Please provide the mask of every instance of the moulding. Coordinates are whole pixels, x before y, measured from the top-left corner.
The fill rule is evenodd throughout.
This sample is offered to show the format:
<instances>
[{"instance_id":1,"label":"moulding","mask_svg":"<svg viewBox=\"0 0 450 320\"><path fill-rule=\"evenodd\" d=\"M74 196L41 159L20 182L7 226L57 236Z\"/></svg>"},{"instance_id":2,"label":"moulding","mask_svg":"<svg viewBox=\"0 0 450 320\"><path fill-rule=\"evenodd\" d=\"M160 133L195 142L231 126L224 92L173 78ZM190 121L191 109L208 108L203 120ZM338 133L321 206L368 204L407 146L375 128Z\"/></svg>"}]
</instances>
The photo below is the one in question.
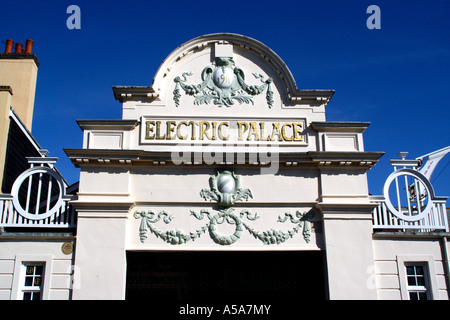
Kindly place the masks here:
<instances>
[{"instance_id":1,"label":"moulding","mask_svg":"<svg viewBox=\"0 0 450 320\"><path fill-rule=\"evenodd\" d=\"M86 130L123 130L130 131L139 125L139 120L122 120L76 120L78 125L83 131Z\"/></svg>"},{"instance_id":2,"label":"moulding","mask_svg":"<svg viewBox=\"0 0 450 320\"><path fill-rule=\"evenodd\" d=\"M71 149L65 148L64 151L76 167L105 165L112 166L145 164L146 165L163 165L172 164L172 153L167 151L120 150L116 149ZM350 167L367 170L375 165L384 152L369 152L351 151L347 152L329 151L311 151L307 152L280 152L278 162L290 166L319 166L325 168L331 167L342 169ZM261 161L255 161L248 162L247 159L258 159L253 156L258 153L245 152L246 158L245 163L230 163L234 166L246 166L250 165L263 166L268 164ZM191 153L192 161L188 164L195 165L200 165L205 162L196 162L194 152ZM110 161L97 161L100 159ZM228 165L224 161L223 165Z\"/></svg>"},{"instance_id":3,"label":"moulding","mask_svg":"<svg viewBox=\"0 0 450 320\"><path fill-rule=\"evenodd\" d=\"M12 94L13 96L13 91L11 86L5 85L0 85L0 92L5 91L9 92L11 96Z\"/></svg>"},{"instance_id":4,"label":"moulding","mask_svg":"<svg viewBox=\"0 0 450 320\"><path fill-rule=\"evenodd\" d=\"M115 99L122 103L125 101L132 100L138 98L149 100L153 100L159 97L159 96L154 90L151 86L114 86L112 87Z\"/></svg>"},{"instance_id":5,"label":"moulding","mask_svg":"<svg viewBox=\"0 0 450 320\"><path fill-rule=\"evenodd\" d=\"M56 242L60 241L75 240L77 239L76 236L70 235L64 236L66 235L57 235L59 234L54 235L50 233L33 233L30 235L25 234L27 233L21 233L10 232L6 233L0 234L0 242L4 240L11 241L43 241L50 242L54 241Z\"/></svg>"},{"instance_id":6,"label":"moulding","mask_svg":"<svg viewBox=\"0 0 450 320\"><path fill-rule=\"evenodd\" d=\"M351 122L329 121L314 121L310 123L310 124L313 129L320 132L348 132L363 133L367 129L371 122Z\"/></svg>"},{"instance_id":7,"label":"moulding","mask_svg":"<svg viewBox=\"0 0 450 320\"><path fill-rule=\"evenodd\" d=\"M134 202L103 202L93 201L95 202L79 201L77 200L70 203L74 207L78 214L78 218L127 218L129 211L135 206Z\"/></svg>"},{"instance_id":8,"label":"moulding","mask_svg":"<svg viewBox=\"0 0 450 320\"><path fill-rule=\"evenodd\" d=\"M372 211L378 205L374 203L316 203L315 207L322 215L324 220L336 219L347 220L372 220Z\"/></svg>"},{"instance_id":9,"label":"moulding","mask_svg":"<svg viewBox=\"0 0 450 320\"><path fill-rule=\"evenodd\" d=\"M379 240L389 240L392 238L399 238L415 240L419 238L426 239L435 239L450 238L450 232L440 232L436 231L432 232L424 232L413 230L408 229L405 231L374 231L373 238Z\"/></svg>"},{"instance_id":10,"label":"moulding","mask_svg":"<svg viewBox=\"0 0 450 320\"><path fill-rule=\"evenodd\" d=\"M19 60L32 59L35 63L37 68L38 67L39 68L40 63L37 57L34 53L0 53L0 60L8 60L6 59Z\"/></svg>"}]
</instances>

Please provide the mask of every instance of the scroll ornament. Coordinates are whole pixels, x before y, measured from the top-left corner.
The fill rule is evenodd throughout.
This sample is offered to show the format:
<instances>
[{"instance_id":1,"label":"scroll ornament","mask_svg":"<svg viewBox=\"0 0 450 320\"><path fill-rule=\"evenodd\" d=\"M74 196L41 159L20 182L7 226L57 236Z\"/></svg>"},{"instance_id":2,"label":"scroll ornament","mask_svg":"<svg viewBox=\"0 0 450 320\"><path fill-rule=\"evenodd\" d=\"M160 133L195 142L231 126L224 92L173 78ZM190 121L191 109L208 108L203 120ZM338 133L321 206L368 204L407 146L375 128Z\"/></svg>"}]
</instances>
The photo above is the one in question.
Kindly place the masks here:
<instances>
[{"instance_id":1,"label":"scroll ornament","mask_svg":"<svg viewBox=\"0 0 450 320\"><path fill-rule=\"evenodd\" d=\"M254 73L255 78L260 80L263 85L248 85L245 81L244 71L240 68L236 66L232 58L216 57L213 66L204 67L201 75L202 79L202 83L194 85L186 84L188 76L192 76L192 72L186 72L182 73L182 77L177 76L174 80L176 84L173 94L174 101L177 107L180 105L181 89L187 94L195 97L194 102L195 105L208 104L212 101L214 105L230 107L236 102L248 104L254 102L252 97L263 93L267 87L266 98L267 104L269 108L273 108L273 92L271 87L272 79L270 77L265 80L263 75Z\"/></svg>"}]
</instances>

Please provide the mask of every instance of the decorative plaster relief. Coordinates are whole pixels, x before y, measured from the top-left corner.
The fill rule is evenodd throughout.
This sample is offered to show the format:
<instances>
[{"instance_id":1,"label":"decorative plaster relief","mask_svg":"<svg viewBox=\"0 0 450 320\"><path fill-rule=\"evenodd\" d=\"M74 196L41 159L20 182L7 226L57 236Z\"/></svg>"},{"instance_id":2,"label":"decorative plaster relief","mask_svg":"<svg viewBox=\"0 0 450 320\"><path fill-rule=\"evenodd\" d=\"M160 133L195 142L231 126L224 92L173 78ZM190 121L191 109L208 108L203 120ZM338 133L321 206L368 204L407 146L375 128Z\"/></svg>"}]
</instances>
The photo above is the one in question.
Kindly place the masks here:
<instances>
[{"instance_id":1,"label":"decorative plaster relief","mask_svg":"<svg viewBox=\"0 0 450 320\"><path fill-rule=\"evenodd\" d=\"M224 106L229 107L235 104L235 101L248 104L250 103L254 104L252 96L262 94L267 87L266 99L268 107L272 108L274 102L273 97L273 92L271 88L272 78L268 77L265 81L264 75L253 73L256 79L260 79L262 85L246 85L244 71L235 65L232 57L216 57L213 66L208 66L204 68L201 75L203 80L202 84L192 85L185 84L188 76L192 75L192 72L186 72L182 73L182 79L178 75L174 80L176 85L172 95L177 108L180 104L180 100L181 96L180 89L184 90L186 94L190 95L195 97L194 104L199 105L204 104L208 104L212 101L216 105L220 107Z\"/></svg>"},{"instance_id":2,"label":"decorative plaster relief","mask_svg":"<svg viewBox=\"0 0 450 320\"><path fill-rule=\"evenodd\" d=\"M216 171L215 175L209 178L210 189L201 189L200 196L207 200L216 201L219 206L213 210L217 213L211 213L208 209L203 209L198 212L191 210L191 215L199 220L203 220L206 215L209 220L207 224L199 229L189 233L176 229L163 232L155 227L154 224L163 218L164 223L168 224L173 220L173 216L164 210L159 212L157 216L153 211L136 211L133 216L137 219L142 219L139 230L141 243L145 241L149 232L153 233L157 237L170 244L175 245L185 244L189 241L193 241L199 238L208 230L210 236L213 241L220 245L231 245L240 239L244 228L257 239L261 240L265 245L280 244L291 238L303 228L302 234L305 241L309 244L311 233L311 229L310 222L314 215L313 212L303 212L297 211L295 215L289 212L285 212L284 217L279 216L277 221L283 223L290 219L290 222L296 224L294 228L288 231L281 231L272 229L265 231L257 231L247 224L244 220L245 218L251 221L261 218L256 212L253 216L250 210L246 209L242 210L238 215L232 207L236 201L248 200L248 198L252 198L252 194L250 190L241 188L241 177L233 172L226 170L224 171ZM225 223L236 226L233 235L223 235L218 232L217 225Z\"/></svg>"},{"instance_id":3,"label":"decorative plaster relief","mask_svg":"<svg viewBox=\"0 0 450 320\"><path fill-rule=\"evenodd\" d=\"M191 210L191 215L199 220L203 220L205 215L210 220L206 225L199 229L192 232L186 233L180 230L176 229L163 232L152 225L162 218L167 225L173 220L173 216L164 210L160 212L156 215L153 211L136 211L133 216L137 219L142 218L139 230L140 238L142 244L146 240L149 232L153 233L156 237L170 244L175 245L185 244L190 241L194 241L202 236L208 230L210 236L213 241L220 245L231 245L240 239L243 231L246 230L257 239L261 241L266 245L281 244L292 238L303 228L302 235L306 243L309 243L311 234L310 221L314 213L309 213L297 211L295 215L289 212L285 213L284 217L279 216L277 221L283 223L290 219L290 222L297 224L294 228L288 231L283 231L271 229L264 231L257 231L244 222L244 217L251 221L260 218L256 212L252 217L252 213L248 210L242 210L238 215L234 213L234 208L223 208L213 215L209 210L204 209L199 212ZM231 235L222 235L217 230L217 225L225 222L235 226L235 232Z\"/></svg>"}]
</instances>

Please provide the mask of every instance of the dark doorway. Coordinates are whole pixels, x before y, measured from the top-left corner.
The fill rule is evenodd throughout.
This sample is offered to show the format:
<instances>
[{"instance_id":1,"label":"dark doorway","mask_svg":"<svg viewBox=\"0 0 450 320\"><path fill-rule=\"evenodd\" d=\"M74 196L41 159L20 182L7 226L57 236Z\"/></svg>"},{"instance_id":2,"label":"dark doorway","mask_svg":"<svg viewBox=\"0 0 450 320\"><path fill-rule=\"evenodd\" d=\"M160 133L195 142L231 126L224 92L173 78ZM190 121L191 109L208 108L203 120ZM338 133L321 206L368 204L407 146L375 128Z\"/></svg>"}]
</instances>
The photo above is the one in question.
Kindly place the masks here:
<instances>
[{"instance_id":1,"label":"dark doorway","mask_svg":"<svg viewBox=\"0 0 450 320\"><path fill-rule=\"evenodd\" d=\"M247 303L251 301L269 301L274 298L300 301L304 299L324 300L326 298L325 289L324 257L322 251L275 251L255 252L165 251L163 252L127 252L127 270L126 299L135 300L142 299L180 301L213 302L225 300L242 301Z\"/></svg>"}]
</instances>

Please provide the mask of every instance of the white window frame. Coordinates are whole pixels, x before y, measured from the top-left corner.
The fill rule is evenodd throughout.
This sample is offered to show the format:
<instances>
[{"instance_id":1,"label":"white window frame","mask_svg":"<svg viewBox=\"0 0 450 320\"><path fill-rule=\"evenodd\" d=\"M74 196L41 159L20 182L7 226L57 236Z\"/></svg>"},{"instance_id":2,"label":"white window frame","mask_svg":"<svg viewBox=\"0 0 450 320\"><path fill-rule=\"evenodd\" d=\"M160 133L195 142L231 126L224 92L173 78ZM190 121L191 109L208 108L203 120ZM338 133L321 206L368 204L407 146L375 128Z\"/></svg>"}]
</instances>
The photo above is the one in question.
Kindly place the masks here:
<instances>
[{"instance_id":1,"label":"white window frame","mask_svg":"<svg viewBox=\"0 0 450 320\"><path fill-rule=\"evenodd\" d=\"M414 269L419 266L423 268L424 285L423 286L417 285L410 285L408 282L408 277L412 276L408 274L406 269L408 295L410 295L410 293L425 293L427 297L428 300L430 300L430 290L429 279L428 265L427 263L419 262L406 262L405 264L405 268L410 267L414 267ZM409 298L411 301L410 297Z\"/></svg>"},{"instance_id":2,"label":"white window frame","mask_svg":"<svg viewBox=\"0 0 450 320\"><path fill-rule=\"evenodd\" d=\"M15 259L13 279L11 297L11 299L16 300L23 300L23 291L26 287L25 288L25 283L26 265L43 265L43 271L42 284L40 288L41 292L41 300L48 300L49 298L52 263L53 258L52 255L16 255Z\"/></svg>"},{"instance_id":3,"label":"white window frame","mask_svg":"<svg viewBox=\"0 0 450 320\"><path fill-rule=\"evenodd\" d=\"M408 286L407 278L406 265L420 265L424 266L425 278L427 288L428 299L431 300L435 299L439 299L439 293L438 288L436 271L435 264L435 260L433 255L397 255L397 264L400 286L402 300L410 300L409 293L412 291L416 291L417 287Z\"/></svg>"},{"instance_id":4,"label":"white window frame","mask_svg":"<svg viewBox=\"0 0 450 320\"><path fill-rule=\"evenodd\" d=\"M23 300L26 293L30 293L33 297L36 293L40 293L40 301L42 298L42 289L44 285L45 269L45 263L41 262L26 262L22 264L21 277L22 277L21 284L19 289L19 293ZM42 274L38 276L40 276L41 282L38 286L34 284L35 280L37 276L35 273L38 267L42 267ZM33 274L28 276L27 271L29 267L33 268ZM26 286L27 277L33 280L31 285ZM29 299L32 300L34 299Z\"/></svg>"}]
</instances>

